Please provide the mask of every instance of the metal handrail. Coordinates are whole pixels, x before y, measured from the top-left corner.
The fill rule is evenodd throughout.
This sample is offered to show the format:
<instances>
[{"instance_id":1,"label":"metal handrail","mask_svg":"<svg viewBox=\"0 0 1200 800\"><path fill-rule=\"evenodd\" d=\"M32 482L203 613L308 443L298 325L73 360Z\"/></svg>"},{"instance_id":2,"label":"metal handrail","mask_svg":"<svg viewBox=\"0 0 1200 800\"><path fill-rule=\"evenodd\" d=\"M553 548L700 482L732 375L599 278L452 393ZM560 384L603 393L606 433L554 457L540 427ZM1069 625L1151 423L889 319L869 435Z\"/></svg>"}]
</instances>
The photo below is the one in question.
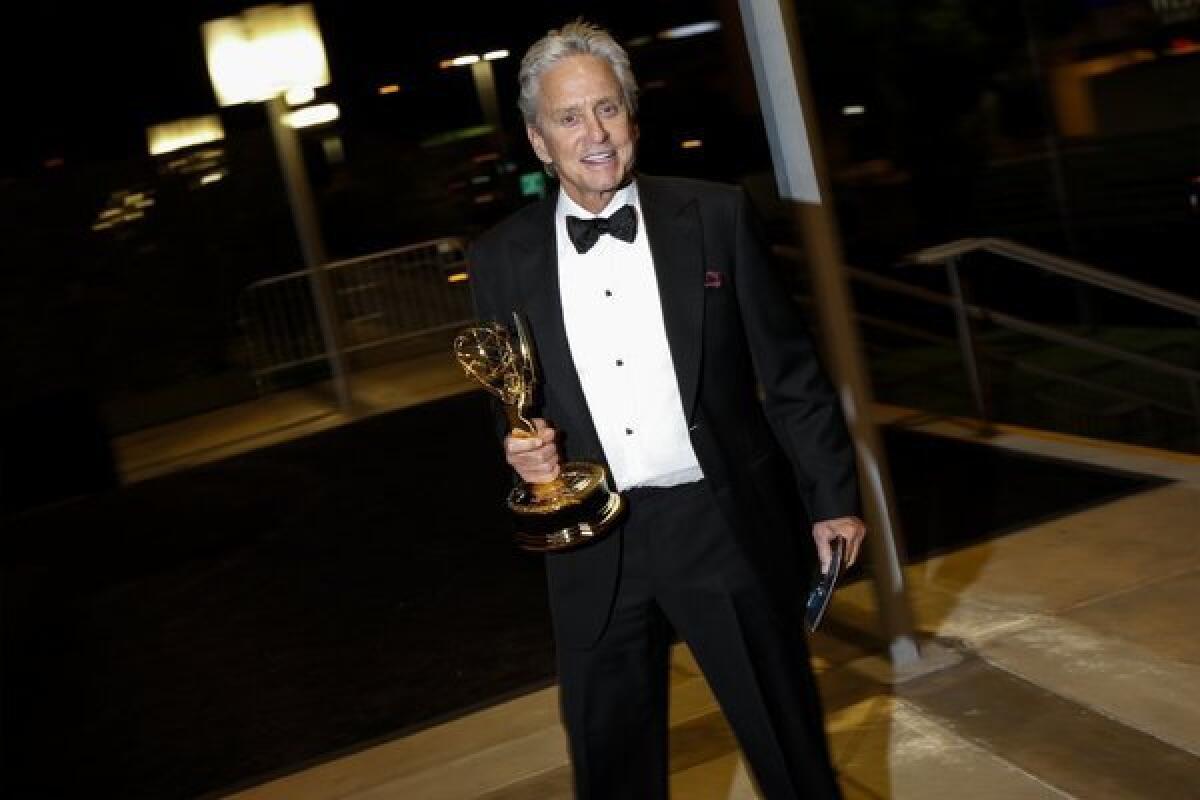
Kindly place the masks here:
<instances>
[{"instance_id":1,"label":"metal handrail","mask_svg":"<svg viewBox=\"0 0 1200 800\"><path fill-rule=\"evenodd\" d=\"M1190 416L1193 412L1186 408L1074 375L1034 364L1022 359L995 352L985 347L980 352L986 359L1010 365L1015 368L1075 386L1122 399L1141 402L1183 416ZM863 314L856 313L856 317L862 325L902 335L937 346L956 345L956 339L949 337L930 333L924 330L890 320ZM849 272L863 274L861 270L848 268ZM928 298L914 293L910 295L923 300Z\"/></svg>"},{"instance_id":2,"label":"metal handrail","mask_svg":"<svg viewBox=\"0 0 1200 800\"><path fill-rule=\"evenodd\" d=\"M1131 364L1186 380L1200 380L1200 371L1175 364L1114 346L1097 342L972 303L963 303L962 307L971 318L993 323L1017 332L1031 335L1061 344L1074 347ZM854 279L881 289L951 308L956 306L955 298L856 268L848 267L847 272Z\"/></svg>"},{"instance_id":3,"label":"metal handrail","mask_svg":"<svg viewBox=\"0 0 1200 800\"><path fill-rule=\"evenodd\" d=\"M909 263L942 264L946 267L952 293L948 295L854 267L846 267L847 274L852 280L884 291L952 309L956 316L957 341L980 418L986 423L990 417L990 404L979 363L981 355L993 360L996 355L979 346L975 340L973 320L985 321L1010 330L1081 350L1182 380L1188 385L1192 406L1190 410L1124 389L1118 390L1076 377L1020 361L1014 366L1074 385L1136 400L1178 414L1195 417L1200 423L1200 371L1108 344L1102 343L967 301L959 277L959 260L969 253L984 251L1011 258L1067 278L1105 288L1138 299L1200 318L1200 302L1132 280L1110 274L1091 266L1006 240L990 239L964 239L919 251L906 259ZM791 260L799 260L802 253L795 247L775 246L773 252Z\"/></svg>"},{"instance_id":4,"label":"metal handrail","mask_svg":"<svg viewBox=\"0 0 1200 800\"><path fill-rule=\"evenodd\" d=\"M975 252L988 252L1030 265L1048 272L1106 289L1196 317L1200 317L1200 301L1102 270L1087 264L1002 238L966 238L920 250L908 256L905 262L928 265L948 263Z\"/></svg>"}]
</instances>

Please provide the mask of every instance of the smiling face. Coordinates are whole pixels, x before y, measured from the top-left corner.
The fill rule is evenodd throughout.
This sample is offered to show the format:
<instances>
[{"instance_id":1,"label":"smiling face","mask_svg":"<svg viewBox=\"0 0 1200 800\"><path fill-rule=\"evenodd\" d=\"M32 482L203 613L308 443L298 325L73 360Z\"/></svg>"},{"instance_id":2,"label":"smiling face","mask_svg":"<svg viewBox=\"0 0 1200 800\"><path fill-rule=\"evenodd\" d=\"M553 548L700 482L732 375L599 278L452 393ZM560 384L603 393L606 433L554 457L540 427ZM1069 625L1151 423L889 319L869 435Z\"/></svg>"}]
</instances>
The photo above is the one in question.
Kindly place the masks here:
<instances>
[{"instance_id":1,"label":"smiling face","mask_svg":"<svg viewBox=\"0 0 1200 800\"><path fill-rule=\"evenodd\" d=\"M527 126L527 134L536 154L543 162L553 164L561 185L571 199L594 214L602 211L614 194L628 179L634 163L637 128L626 108L618 79L607 61L593 55L574 55L561 60L541 75L536 125Z\"/></svg>"}]
</instances>

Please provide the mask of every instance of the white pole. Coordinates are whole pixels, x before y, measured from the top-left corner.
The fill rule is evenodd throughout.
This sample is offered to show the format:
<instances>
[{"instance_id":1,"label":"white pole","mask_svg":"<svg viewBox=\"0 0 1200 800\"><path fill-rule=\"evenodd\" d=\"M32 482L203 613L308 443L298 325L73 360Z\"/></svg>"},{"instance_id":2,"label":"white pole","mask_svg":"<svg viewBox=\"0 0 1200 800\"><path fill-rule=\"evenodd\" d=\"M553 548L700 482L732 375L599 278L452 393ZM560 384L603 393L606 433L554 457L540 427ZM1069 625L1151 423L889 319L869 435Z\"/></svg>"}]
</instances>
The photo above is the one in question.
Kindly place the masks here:
<instances>
[{"instance_id":1,"label":"white pole","mask_svg":"<svg viewBox=\"0 0 1200 800\"><path fill-rule=\"evenodd\" d=\"M902 540L895 512L886 455L871 415L872 394L853 311L836 222L824 172L819 132L798 29L790 4L774 0L738 0L781 197L790 204L805 247L825 345L856 447L868 530L867 543L878 600L881 631L887 641L892 662L900 667L914 663L919 659L900 553Z\"/></svg>"}]
</instances>

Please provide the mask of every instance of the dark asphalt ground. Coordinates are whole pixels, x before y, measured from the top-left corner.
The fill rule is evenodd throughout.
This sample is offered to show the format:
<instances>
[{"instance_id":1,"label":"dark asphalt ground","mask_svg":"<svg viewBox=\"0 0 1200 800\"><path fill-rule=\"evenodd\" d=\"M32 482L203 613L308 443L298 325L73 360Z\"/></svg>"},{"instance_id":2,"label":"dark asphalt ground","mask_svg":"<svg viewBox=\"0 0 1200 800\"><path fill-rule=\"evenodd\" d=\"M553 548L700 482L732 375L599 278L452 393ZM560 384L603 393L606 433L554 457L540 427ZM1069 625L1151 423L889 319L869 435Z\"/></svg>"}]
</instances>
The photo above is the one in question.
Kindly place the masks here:
<instances>
[{"instance_id":1,"label":"dark asphalt ground","mask_svg":"<svg viewBox=\"0 0 1200 800\"><path fill-rule=\"evenodd\" d=\"M500 504L510 480L495 445L486 397L476 393L390 414L191 470L2 519L2 786L4 797L188 798L242 785L387 738L552 681L552 645L541 562L510 545ZM886 433L900 514L912 558L970 543L1155 485L1157 480L1102 471L894 429Z\"/></svg>"}]
</instances>

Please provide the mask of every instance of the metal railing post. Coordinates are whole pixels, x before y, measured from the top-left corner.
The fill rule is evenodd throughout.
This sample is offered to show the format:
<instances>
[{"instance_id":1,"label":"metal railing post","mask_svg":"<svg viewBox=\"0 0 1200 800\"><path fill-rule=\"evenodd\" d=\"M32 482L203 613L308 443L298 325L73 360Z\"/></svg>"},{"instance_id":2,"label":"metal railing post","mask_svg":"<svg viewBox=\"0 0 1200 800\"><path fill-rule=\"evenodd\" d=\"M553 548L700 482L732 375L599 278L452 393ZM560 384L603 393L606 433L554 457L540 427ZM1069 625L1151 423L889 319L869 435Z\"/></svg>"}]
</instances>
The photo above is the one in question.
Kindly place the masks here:
<instances>
[{"instance_id":1,"label":"metal railing post","mask_svg":"<svg viewBox=\"0 0 1200 800\"><path fill-rule=\"evenodd\" d=\"M945 264L951 291L960 351L975 406L985 432L990 430L992 418L990 396L984 384L978 356L978 346L971 317L967 314L965 293L958 267L959 261L957 257L946 259Z\"/></svg>"},{"instance_id":2,"label":"metal railing post","mask_svg":"<svg viewBox=\"0 0 1200 800\"><path fill-rule=\"evenodd\" d=\"M1188 381L1188 386L1196 423L1194 430L1197 447L1200 447L1200 382L1193 378Z\"/></svg>"}]
</instances>

